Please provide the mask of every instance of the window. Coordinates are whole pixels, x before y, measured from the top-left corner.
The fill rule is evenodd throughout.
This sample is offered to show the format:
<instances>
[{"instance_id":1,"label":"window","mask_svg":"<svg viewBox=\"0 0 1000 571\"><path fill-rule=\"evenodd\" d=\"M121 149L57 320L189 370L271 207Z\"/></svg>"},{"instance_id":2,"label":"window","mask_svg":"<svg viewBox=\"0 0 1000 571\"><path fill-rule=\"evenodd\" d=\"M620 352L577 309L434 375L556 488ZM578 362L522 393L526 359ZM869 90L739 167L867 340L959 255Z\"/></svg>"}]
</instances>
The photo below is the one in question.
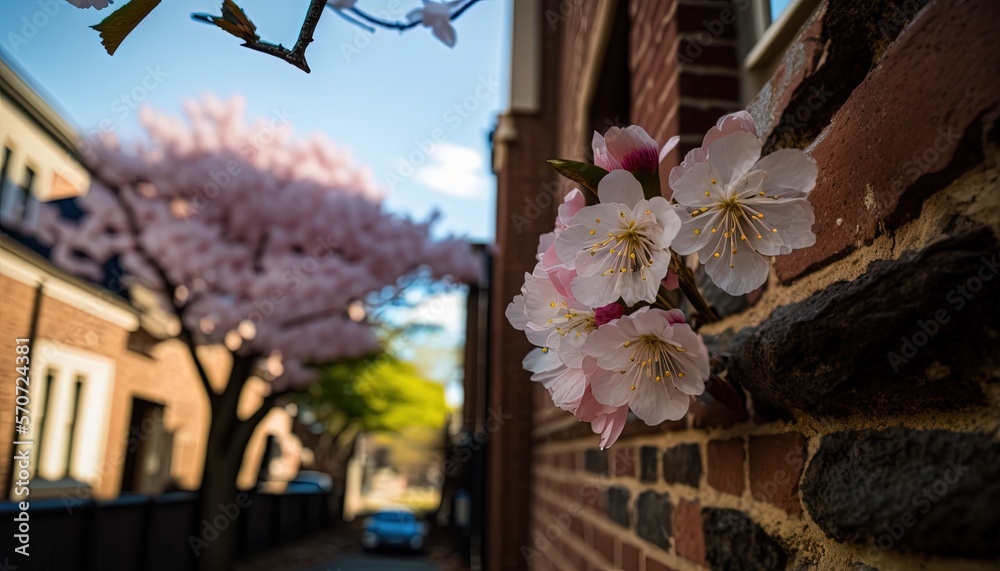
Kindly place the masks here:
<instances>
[{"instance_id":1,"label":"window","mask_svg":"<svg viewBox=\"0 0 1000 571\"><path fill-rule=\"evenodd\" d=\"M43 338L37 341L31 353L39 355L32 363L34 369L38 371L37 390L32 403L32 423L29 435L33 443L33 478L38 482L55 482L67 477L93 485L98 485L107 472L106 451L115 363L105 357L73 347L55 344Z\"/></svg>"},{"instance_id":2,"label":"window","mask_svg":"<svg viewBox=\"0 0 1000 571\"><path fill-rule=\"evenodd\" d=\"M12 151L8 146L4 146L3 160L0 164L0 192L3 189L7 181L7 176L12 157Z\"/></svg>"},{"instance_id":3,"label":"window","mask_svg":"<svg viewBox=\"0 0 1000 571\"><path fill-rule=\"evenodd\" d=\"M777 21L788 7L790 3L790 0L770 0L769 5L770 3L769 10L770 22Z\"/></svg>"},{"instance_id":4,"label":"window","mask_svg":"<svg viewBox=\"0 0 1000 571\"><path fill-rule=\"evenodd\" d=\"M13 205L12 201L16 198L17 192L13 181L8 179L8 175L12 161L12 149L4 145L3 161L0 165L0 218L5 217L7 212L11 209ZM10 183L10 188L7 187Z\"/></svg>"},{"instance_id":5,"label":"window","mask_svg":"<svg viewBox=\"0 0 1000 571\"><path fill-rule=\"evenodd\" d=\"M49 416L52 392L55 380L58 376L58 371L50 367L46 369L45 378L44 391L40 396L38 408L34 414L34 421L37 427L37 432L35 436L36 457L40 457L45 449L45 440L46 434L45 427L45 423Z\"/></svg>"},{"instance_id":6,"label":"window","mask_svg":"<svg viewBox=\"0 0 1000 571\"><path fill-rule=\"evenodd\" d=\"M77 375L74 383L70 414L67 418L67 426L66 430L68 434L67 439L65 467L65 474L67 478L71 477L71 469L73 465L73 460L74 446L77 435L77 428L80 417L80 413L81 395L85 381L85 377L81 375Z\"/></svg>"},{"instance_id":7,"label":"window","mask_svg":"<svg viewBox=\"0 0 1000 571\"><path fill-rule=\"evenodd\" d=\"M21 194L20 212L22 220L29 222L33 222L37 220L38 203L34 191L34 187L36 178L36 174L34 170L26 166L25 171L24 185Z\"/></svg>"},{"instance_id":8,"label":"window","mask_svg":"<svg viewBox=\"0 0 1000 571\"><path fill-rule=\"evenodd\" d=\"M744 75L742 83L744 103L748 103L771 77L801 27L819 4L821 0L738 0L735 4L739 9L741 3L745 8L746 16L738 19L739 49Z\"/></svg>"},{"instance_id":9,"label":"window","mask_svg":"<svg viewBox=\"0 0 1000 571\"><path fill-rule=\"evenodd\" d=\"M126 440L125 459L122 476L121 491L126 492L153 494L161 493L171 484L171 460L173 445L173 436L164 426L165 404L133 398L131 416Z\"/></svg>"}]
</instances>

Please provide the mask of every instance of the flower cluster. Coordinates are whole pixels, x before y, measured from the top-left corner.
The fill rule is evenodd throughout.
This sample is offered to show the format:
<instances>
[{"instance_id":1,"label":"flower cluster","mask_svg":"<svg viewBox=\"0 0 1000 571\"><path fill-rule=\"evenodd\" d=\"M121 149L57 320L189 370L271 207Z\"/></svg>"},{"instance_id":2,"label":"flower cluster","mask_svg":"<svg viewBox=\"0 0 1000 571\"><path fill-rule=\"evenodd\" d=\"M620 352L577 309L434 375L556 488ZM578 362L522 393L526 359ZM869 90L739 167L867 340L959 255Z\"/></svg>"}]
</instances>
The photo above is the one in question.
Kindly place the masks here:
<instances>
[{"instance_id":1,"label":"flower cluster","mask_svg":"<svg viewBox=\"0 0 1000 571\"><path fill-rule=\"evenodd\" d=\"M680 255L697 254L713 281L726 292L739 296L760 287L768 278L769 257L814 244L813 214L805 195L813 188L818 170L813 160L800 150L781 150L761 158L762 145L749 113L739 112L725 116L706 134L702 146L694 149L670 173L671 201L661 196L658 173L660 164L678 143L675 136L662 149L641 127L612 128L603 136L595 133L593 147L595 163L566 175L597 192L598 203L588 206L580 189L571 190L559 208L554 231L541 236L534 268L505 313L509 321L537 347L525 357L523 365L550 393L555 405L592 424L605 448L619 437L630 412L650 425L684 417L692 397L704 393L710 373L708 350L681 310L670 305L665 294L682 282L682 290L696 308L708 308Z\"/></svg>"}]
</instances>

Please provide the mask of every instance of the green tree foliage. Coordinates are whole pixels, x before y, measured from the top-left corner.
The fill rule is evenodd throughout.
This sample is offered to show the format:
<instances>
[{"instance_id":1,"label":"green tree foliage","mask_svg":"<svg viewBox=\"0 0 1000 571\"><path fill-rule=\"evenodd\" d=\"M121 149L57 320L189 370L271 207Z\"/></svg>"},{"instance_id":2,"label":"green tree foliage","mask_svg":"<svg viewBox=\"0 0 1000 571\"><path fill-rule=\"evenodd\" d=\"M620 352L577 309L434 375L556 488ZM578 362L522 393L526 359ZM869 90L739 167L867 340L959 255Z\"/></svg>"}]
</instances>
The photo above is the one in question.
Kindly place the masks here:
<instances>
[{"instance_id":1,"label":"green tree foliage","mask_svg":"<svg viewBox=\"0 0 1000 571\"><path fill-rule=\"evenodd\" d=\"M385 353L320 366L321 377L300 399L300 404L317 416L316 420L336 435L350 429L363 432L398 431L408 427L421 427L440 428L445 423L447 415L443 385L424 377L414 365L400 360Z\"/></svg>"}]
</instances>

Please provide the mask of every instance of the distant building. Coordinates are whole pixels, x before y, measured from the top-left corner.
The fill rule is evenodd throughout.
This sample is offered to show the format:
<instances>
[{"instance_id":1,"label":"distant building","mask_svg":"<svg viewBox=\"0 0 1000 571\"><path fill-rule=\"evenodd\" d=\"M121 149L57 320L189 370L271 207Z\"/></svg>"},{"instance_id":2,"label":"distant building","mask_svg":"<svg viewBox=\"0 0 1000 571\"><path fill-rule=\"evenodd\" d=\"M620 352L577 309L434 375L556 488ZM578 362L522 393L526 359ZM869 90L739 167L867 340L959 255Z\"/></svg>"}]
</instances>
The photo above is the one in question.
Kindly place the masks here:
<instances>
[{"instance_id":1,"label":"distant building","mask_svg":"<svg viewBox=\"0 0 1000 571\"><path fill-rule=\"evenodd\" d=\"M33 224L41 202L61 200L60 208L73 211L73 197L86 193L91 180L76 151L77 134L10 63L0 59L0 276L0 435L0 499L11 499L12 467L15 398L15 338L31 338L29 404L30 431L15 438L31 442L31 497L110 498L126 492L156 494L171 488L195 489L200 483L209 419L208 401L185 346L168 335L177 325L165 315L140 314L131 302L142 301L143 290L125 287L113 267L100 285L66 274L47 260L48 248L16 229ZM269 479L287 481L298 471L301 445L290 432L292 420L284 409L275 409L263 420L248 449L238 484L250 488L263 470ZM219 348L216 359L209 359L210 374L222 380L228 365L228 352Z\"/></svg>"}]
</instances>

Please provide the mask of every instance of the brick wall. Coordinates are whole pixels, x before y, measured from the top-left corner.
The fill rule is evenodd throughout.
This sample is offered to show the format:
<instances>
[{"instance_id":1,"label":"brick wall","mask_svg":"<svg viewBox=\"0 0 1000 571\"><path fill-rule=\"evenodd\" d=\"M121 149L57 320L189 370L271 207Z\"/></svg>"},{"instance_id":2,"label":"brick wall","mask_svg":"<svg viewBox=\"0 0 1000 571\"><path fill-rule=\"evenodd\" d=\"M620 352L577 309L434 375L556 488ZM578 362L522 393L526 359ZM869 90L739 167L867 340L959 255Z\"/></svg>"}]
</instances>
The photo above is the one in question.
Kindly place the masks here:
<instances>
[{"instance_id":1,"label":"brick wall","mask_svg":"<svg viewBox=\"0 0 1000 571\"><path fill-rule=\"evenodd\" d=\"M495 548L520 558L497 568L558 570L619 569L643 571L721 569L951 570L997 569L1000 547L1000 313L997 257L1000 250L1000 33L1000 4L986 0L944 0L841 2L821 2L758 97L749 106L770 148L805 148L819 161L819 180L810 198L816 212L817 245L779 259L764 292L703 331L748 404L748 415L737 415L705 395L694 402L687 419L654 427L632 422L611 450L601 451L588 427L552 407L545 390L533 386L530 494L505 498L530 505L530 526L518 542L495 541ZM718 116L738 106L735 31L710 24L737 2L627 2L630 21L631 122L643 125L658 141L681 134L680 157ZM603 12L604 1L568 14L547 56L560 65L555 149L576 160L590 137L566 122L580 113L576 79L587 65L589 17ZM533 249L526 246L513 253L498 233L499 246L511 271L531 270ZM506 383L523 383L526 375L511 371ZM706 45L696 35L707 29L714 39ZM519 283L495 301L505 305Z\"/></svg>"},{"instance_id":2,"label":"brick wall","mask_svg":"<svg viewBox=\"0 0 1000 571\"><path fill-rule=\"evenodd\" d=\"M59 348L90 353L107 358L114 363L114 375L108 408L109 418L103 458L98 461L98 476L92 491L95 498L114 498L120 491L128 444L130 416L134 397L164 405L164 427L174 435L170 474L181 487L193 489L199 485L204 459L209 417L208 402L186 348L178 341L168 341L156 344L150 357L128 350L129 331L117 324L45 294L42 299L33 344L48 340L56 350L56 354L47 356L50 363L59 366ZM13 435L13 415L7 413L14 410L14 339L28 337L36 292L34 288L7 276L0 275L0 398L0 434ZM281 410L268 416L251 440L239 483L246 488L254 484L267 432L287 439L291 428L287 416ZM228 365L226 350L206 350L206 366L214 379L224 380ZM10 479L11 440L5 437L0 443L0 489L5 490ZM35 367L30 372L36 388L44 378L44 372ZM78 438L100 438L100 435L80 434ZM294 475L295 467L290 465L288 477Z\"/></svg>"}]
</instances>

